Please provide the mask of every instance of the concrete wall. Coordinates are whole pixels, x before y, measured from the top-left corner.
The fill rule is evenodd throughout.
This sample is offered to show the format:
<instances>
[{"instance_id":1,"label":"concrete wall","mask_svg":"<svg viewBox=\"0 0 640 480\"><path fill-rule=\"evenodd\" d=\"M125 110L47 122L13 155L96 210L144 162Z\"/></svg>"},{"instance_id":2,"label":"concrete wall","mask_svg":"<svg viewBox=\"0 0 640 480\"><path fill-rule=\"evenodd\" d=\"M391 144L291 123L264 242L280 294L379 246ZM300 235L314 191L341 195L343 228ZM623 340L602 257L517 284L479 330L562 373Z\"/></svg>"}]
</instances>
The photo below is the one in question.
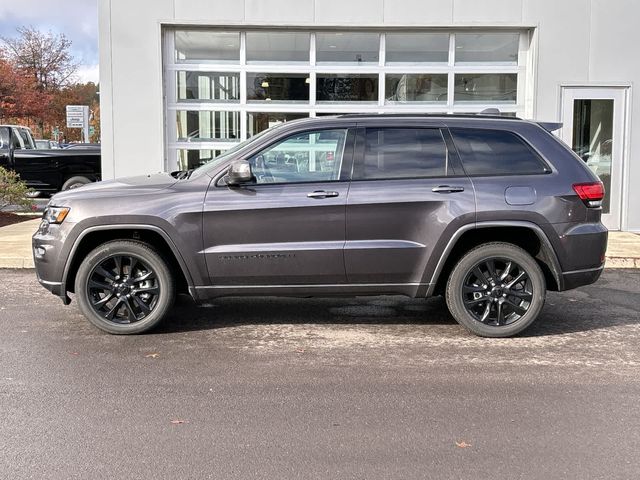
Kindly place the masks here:
<instances>
[{"instance_id":1,"label":"concrete wall","mask_svg":"<svg viewBox=\"0 0 640 480\"><path fill-rule=\"evenodd\" d=\"M635 27L640 14L640 2L632 0L443 0L263 0L237 0L230 2L214 0L101 0L99 4L101 101L104 178L163 170L164 142L162 84L161 24L304 26L339 26L502 27L535 27L532 49L531 74L527 95L532 101L530 110L535 118L543 120L560 120L560 84L632 84L640 79L640 62L636 48ZM631 129L627 170L627 198L623 209L622 228L640 232L640 190L628 188L640 182L640 155L640 132ZM640 116L640 96L632 95L631 120Z\"/></svg>"}]
</instances>

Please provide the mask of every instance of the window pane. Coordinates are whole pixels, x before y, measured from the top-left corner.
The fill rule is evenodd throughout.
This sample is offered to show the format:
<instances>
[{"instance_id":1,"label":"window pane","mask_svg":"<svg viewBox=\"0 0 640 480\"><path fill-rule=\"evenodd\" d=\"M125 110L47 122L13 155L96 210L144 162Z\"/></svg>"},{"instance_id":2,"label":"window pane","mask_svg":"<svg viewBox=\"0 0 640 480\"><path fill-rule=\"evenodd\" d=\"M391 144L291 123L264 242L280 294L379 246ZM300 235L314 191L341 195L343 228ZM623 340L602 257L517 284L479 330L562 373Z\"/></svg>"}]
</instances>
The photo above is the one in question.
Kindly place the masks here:
<instances>
[{"instance_id":1,"label":"window pane","mask_svg":"<svg viewBox=\"0 0 640 480\"><path fill-rule=\"evenodd\" d=\"M455 58L456 64L465 63L476 63L480 62L485 63L517 64L518 58L519 38L519 34L504 33L486 34L472 34L455 34L455 41L456 48L455 53Z\"/></svg>"},{"instance_id":2,"label":"window pane","mask_svg":"<svg viewBox=\"0 0 640 480\"><path fill-rule=\"evenodd\" d=\"M250 159L252 170L258 183L278 183L319 182L335 180L339 178L347 132L346 128L297 134L271 147Z\"/></svg>"},{"instance_id":3,"label":"window pane","mask_svg":"<svg viewBox=\"0 0 640 480\"><path fill-rule=\"evenodd\" d=\"M364 33L326 32L326 33L316 33L316 59L317 63L333 63L337 62L341 63L345 62L356 64L377 63L379 58L379 34L375 33Z\"/></svg>"},{"instance_id":4,"label":"window pane","mask_svg":"<svg viewBox=\"0 0 640 480\"><path fill-rule=\"evenodd\" d=\"M177 166L178 170L187 170L196 168L212 160L225 151L223 150L189 150L181 149L177 151Z\"/></svg>"},{"instance_id":5,"label":"window pane","mask_svg":"<svg viewBox=\"0 0 640 480\"><path fill-rule=\"evenodd\" d=\"M187 31L175 31L175 60L179 63L211 62L230 63L239 63L240 41L240 32Z\"/></svg>"},{"instance_id":6,"label":"window pane","mask_svg":"<svg viewBox=\"0 0 640 480\"><path fill-rule=\"evenodd\" d=\"M447 102L447 94L448 78L447 74L387 74L385 84L385 97L388 102Z\"/></svg>"},{"instance_id":7,"label":"window pane","mask_svg":"<svg viewBox=\"0 0 640 480\"><path fill-rule=\"evenodd\" d=\"M287 122L287 121L302 118L308 118L308 114L304 113L284 113L262 112L248 112L248 122L247 135L250 137L277 124Z\"/></svg>"},{"instance_id":8,"label":"window pane","mask_svg":"<svg viewBox=\"0 0 640 480\"><path fill-rule=\"evenodd\" d=\"M603 213L610 213L610 198L613 138L614 124L614 100L608 99L593 100L589 99L575 99L573 107L573 137L572 148L586 163L589 167L601 180L605 187L605 195L602 205Z\"/></svg>"},{"instance_id":9,"label":"window pane","mask_svg":"<svg viewBox=\"0 0 640 480\"><path fill-rule=\"evenodd\" d=\"M310 33L294 32L247 32L246 37L247 52L246 54L247 62L251 63L262 62L309 62Z\"/></svg>"},{"instance_id":10,"label":"window pane","mask_svg":"<svg viewBox=\"0 0 640 480\"><path fill-rule=\"evenodd\" d=\"M353 178L364 179L377 179L410 178L445 176L447 168L447 151L441 134L438 129L415 128L387 128L383 129L367 129L364 166L357 167Z\"/></svg>"},{"instance_id":11,"label":"window pane","mask_svg":"<svg viewBox=\"0 0 640 480\"><path fill-rule=\"evenodd\" d=\"M429 33L388 33L386 36L386 63L393 63L397 62L406 63L447 63L449 54L449 34Z\"/></svg>"},{"instance_id":12,"label":"window pane","mask_svg":"<svg viewBox=\"0 0 640 480\"><path fill-rule=\"evenodd\" d=\"M217 111L176 111L177 123L177 133L178 141L237 141L240 137L240 117L239 112Z\"/></svg>"},{"instance_id":13,"label":"window pane","mask_svg":"<svg viewBox=\"0 0 640 480\"><path fill-rule=\"evenodd\" d=\"M353 75L337 74L318 74L316 78L316 95L317 101L323 102L361 101L372 102L376 102L378 98L378 75L374 74Z\"/></svg>"},{"instance_id":14,"label":"window pane","mask_svg":"<svg viewBox=\"0 0 640 480\"><path fill-rule=\"evenodd\" d=\"M309 87L308 74L295 74L247 73L247 101L276 101L309 102Z\"/></svg>"},{"instance_id":15,"label":"window pane","mask_svg":"<svg viewBox=\"0 0 640 480\"><path fill-rule=\"evenodd\" d=\"M465 170L468 175L506 175L539 174L547 172L546 167L534 151L516 135L510 132L494 130L474 129L464 129L452 128L451 131Z\"/></svg>"},{"instance_id":16,"label":"window pane","mask_svg":"<svg viewBox=\"0 0 640 480\"><path fill-rule=\"evenodd\" d=\"M239 73L195 72L179 71L177 74L176 86L177 84L177 98L179 102L239 102Z\"/></svg>"},{"instance_id":17,"label":"window pane","mask_svg":"<svg viewBox=\"0 0 640 480\"><path fill-rule=\"evenodd\" d=\"M504 103L516 103L517 87L517 74L455 74L454 99L455 102L481 102Z\"/></svg>"}]
</instances>

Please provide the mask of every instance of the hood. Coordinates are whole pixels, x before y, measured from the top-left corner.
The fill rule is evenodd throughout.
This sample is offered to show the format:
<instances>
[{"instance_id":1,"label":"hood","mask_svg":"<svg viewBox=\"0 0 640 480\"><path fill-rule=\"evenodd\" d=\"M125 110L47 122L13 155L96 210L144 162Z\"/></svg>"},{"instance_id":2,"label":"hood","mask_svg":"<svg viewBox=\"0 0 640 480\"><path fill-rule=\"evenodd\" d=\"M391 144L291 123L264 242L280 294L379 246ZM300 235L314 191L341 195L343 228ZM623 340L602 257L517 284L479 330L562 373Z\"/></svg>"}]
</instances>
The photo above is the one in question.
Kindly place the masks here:
<instances>
[{"instance_id":1,"label":"hood","mask_svg":"<svg viewBox=\"0 0 640 480\"><path fill-rule=\"evenodd\" d=\"M167 173L159 173L155 174L120 178L113 180L100 181L70 190L60 192L54 195L49 203L53 205L57 204L62 205L64 201L73 200L81 200L85 198L110 197L125 195L135 195L144 194L168 188L175 184L178 180Z\"/></svg>"}]
</instances>

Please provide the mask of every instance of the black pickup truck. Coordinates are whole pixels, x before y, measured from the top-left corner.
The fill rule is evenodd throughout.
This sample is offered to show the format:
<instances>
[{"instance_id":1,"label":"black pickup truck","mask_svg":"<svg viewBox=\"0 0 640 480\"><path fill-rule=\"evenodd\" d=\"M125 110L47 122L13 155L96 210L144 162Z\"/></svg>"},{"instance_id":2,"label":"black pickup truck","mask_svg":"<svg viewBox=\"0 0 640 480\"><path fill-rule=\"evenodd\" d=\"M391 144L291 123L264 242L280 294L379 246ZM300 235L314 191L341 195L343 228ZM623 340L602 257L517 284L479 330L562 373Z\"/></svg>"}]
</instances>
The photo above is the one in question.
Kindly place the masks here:
<instances>
[{"instance_id":1,"label":"black pickup truck","mask_svg":"<svg viewBox=\"0 0 640 480\"><path fill-rule=\"evenodd\" d=\"M101 154L99 148L74 149L37 149L30 129L22 126L0 125L0 166L17 172L20 176L34 192L50 193L75 188L101 179Z\"/></svg>"}]
</instances>

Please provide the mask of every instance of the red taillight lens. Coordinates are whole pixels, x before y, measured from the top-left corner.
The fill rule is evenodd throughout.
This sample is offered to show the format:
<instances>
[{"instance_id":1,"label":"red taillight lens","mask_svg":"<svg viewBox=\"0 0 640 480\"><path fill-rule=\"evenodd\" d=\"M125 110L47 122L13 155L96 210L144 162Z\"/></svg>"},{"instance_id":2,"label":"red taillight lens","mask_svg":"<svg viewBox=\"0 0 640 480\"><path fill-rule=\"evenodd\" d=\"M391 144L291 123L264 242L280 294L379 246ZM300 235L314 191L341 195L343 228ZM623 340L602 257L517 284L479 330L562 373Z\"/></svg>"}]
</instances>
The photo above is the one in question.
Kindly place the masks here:
<instances>
[{"instance_id":1,"label":"red taillight lens","mask_svg":"<svg viewBox=\"0 0 640 480\"><path fill-rule=\"evenodd\" d=\"M602 182L591 182L587 183L581 183L573 184L573 188L580 198L582 200L590 207L597 207L601 206L602 200L604 198L605 192L604 187Z\"/></svg>"}]
</instances>

